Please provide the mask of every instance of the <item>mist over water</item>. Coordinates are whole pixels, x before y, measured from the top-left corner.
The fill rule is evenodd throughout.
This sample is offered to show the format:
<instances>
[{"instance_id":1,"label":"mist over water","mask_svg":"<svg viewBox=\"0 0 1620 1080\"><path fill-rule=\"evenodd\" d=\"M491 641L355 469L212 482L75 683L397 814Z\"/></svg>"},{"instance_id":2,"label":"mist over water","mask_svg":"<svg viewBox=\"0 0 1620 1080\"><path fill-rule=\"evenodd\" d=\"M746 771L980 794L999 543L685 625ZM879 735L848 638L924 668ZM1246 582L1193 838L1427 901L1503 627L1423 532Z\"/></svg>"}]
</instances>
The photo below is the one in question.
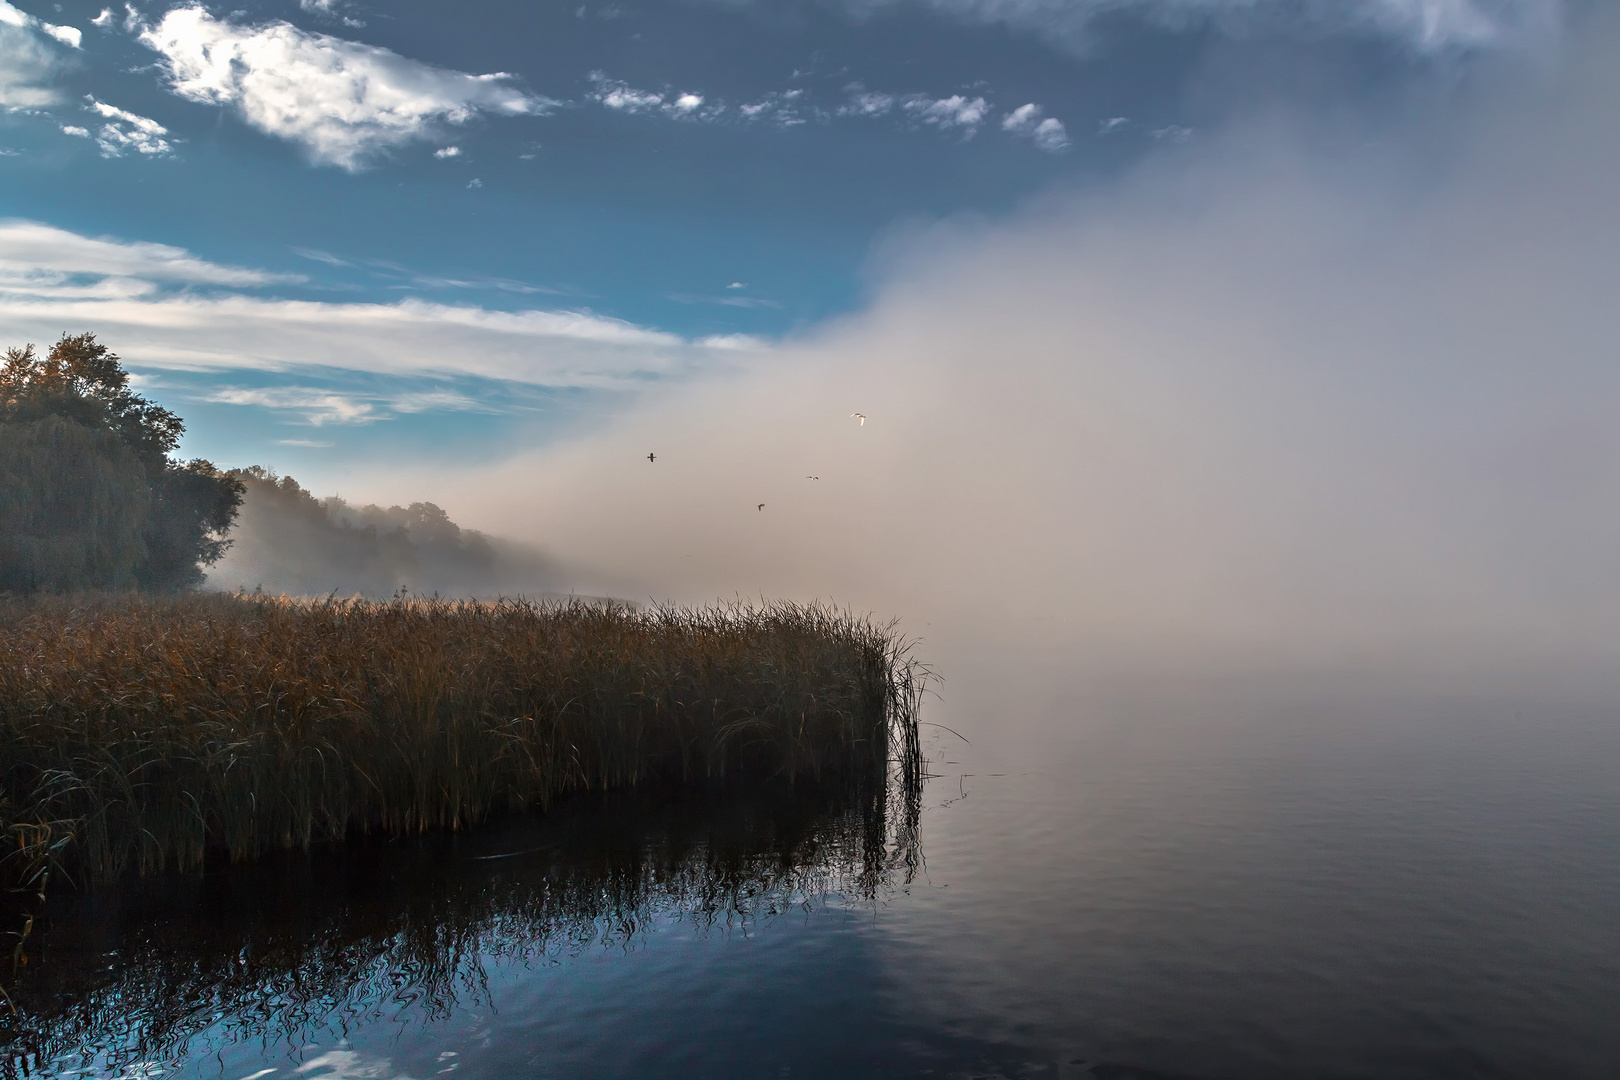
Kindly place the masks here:
<instances>
[{"instance_id":1,"label":"mist over water","mask_svg":"<svg viewBox=\"0 0 1620 1080\"><path fill-rule=\"evenodd\" d=\"M735 595L828 597L926 626L976 627L1026 648L1083 643L1095 652L1267 663L1438 665L1589 663L1611 657L1617 629L1620 453L1612 346L1620 326L1609 292L1619 245L1613 20L1592 20L1558 60L1485 64L1443 103L1415 95L1408 122L1306 139L1303 121L1280 109L1194 138L1103 194L1052 195L1006 222L948 221L897 237L882 257L870 310L755 356L747 370L657 393L594 436L473 471L408 477L413 490L439 491L455 519L501 534L543 539L588 590L695 601ZM405 499L407 478L373 478L386 496Z\"/></svg>"}]
</instances>

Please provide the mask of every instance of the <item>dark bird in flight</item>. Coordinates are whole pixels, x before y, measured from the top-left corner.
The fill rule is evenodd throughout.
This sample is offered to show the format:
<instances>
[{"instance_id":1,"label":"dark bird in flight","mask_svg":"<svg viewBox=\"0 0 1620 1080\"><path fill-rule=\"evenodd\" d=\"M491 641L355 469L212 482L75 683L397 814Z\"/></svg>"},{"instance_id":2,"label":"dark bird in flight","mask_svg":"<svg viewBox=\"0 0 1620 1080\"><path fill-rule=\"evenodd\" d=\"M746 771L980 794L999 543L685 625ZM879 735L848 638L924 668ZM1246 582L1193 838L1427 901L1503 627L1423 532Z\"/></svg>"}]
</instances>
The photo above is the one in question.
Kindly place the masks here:
<instances>
[{"instance_id":1,"label":"dark bird in flight","mask_svg":"<svg viewBox=\"0 0 1620 1080\"><path fill-rule=\"evenodd\" d=\"M765 504L764 503L760 503L759 505L758 503L758 511L762 511Z\"/></svg>"},{"instance_id":2,"label":"dark bird in flight","mask_svg":"<svg viewBox=\"0 0 1620 1080\"><path fill-rule=\"evenodd\" d=\"M806 478L819 481L819 476L807 476Z\"/></svg>"},{"instance_id":3,"label":"dark bird in flight","mask_svg":"<svg viewBox=\"0 0 1620 1080\"><path fill-rule=\"evenodd\" d=\"M647 460L651 463L654 462L656 457L655 454L650 452L647 456Z\"/></svg>"}]
</instances>

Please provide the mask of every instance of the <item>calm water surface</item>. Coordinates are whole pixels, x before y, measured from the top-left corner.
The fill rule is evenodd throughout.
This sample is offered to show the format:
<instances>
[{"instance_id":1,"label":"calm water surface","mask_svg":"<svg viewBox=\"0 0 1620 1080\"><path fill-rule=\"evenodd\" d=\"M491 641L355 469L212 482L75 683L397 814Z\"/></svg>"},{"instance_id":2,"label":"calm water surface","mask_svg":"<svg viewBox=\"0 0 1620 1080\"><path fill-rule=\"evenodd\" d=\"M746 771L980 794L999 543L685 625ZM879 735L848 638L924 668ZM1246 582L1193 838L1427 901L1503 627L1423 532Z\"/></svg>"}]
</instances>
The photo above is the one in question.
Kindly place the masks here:
<instances>
[{"instance_id":1,"label":"calm water surface","mask_svg":"<svg viewBox=\"0 0 1620 1080\"><path fill-rule=\"evenodd\" d=\"M247 1078L968 1076L1093 1077L1615 1077L1620 1060L1620 706L1545 680L1536 691L1470 687L1399 691L1380 679L1082 677L1057 664L1032 674L984 662L957 665L930 715L930 740L933 771L920 814L920 865L901 808L837 793L769 792L658 804L626 799L461 836L379 846L64 904L43 947L63 1010L39 1073Z\"/></svg>"}]
</instances>

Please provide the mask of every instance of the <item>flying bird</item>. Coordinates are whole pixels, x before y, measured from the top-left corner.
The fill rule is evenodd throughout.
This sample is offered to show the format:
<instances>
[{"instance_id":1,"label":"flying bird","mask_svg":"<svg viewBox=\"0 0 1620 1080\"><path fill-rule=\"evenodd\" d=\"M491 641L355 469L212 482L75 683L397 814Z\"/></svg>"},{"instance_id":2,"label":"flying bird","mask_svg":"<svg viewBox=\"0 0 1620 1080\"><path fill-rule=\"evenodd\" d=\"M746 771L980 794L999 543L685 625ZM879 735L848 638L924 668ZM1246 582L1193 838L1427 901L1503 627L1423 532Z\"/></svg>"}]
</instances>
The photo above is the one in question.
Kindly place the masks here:
<instances>
[{"instance_id":1,"label":"flying bird","mask_svg":"<svg viewBox=\"0 0 1620 1080\"><path fill-rule=\"evenodd\" d=\"M764 507L765 503L759 503L757 509L760 511L762 511Z\"/></svg>"},{"instance_id":2,"label":"flying bird","mask_svg":"<svg viewBox=\"0 0 1620 1080\"><path fill-rule=\"evenodd\" d=\"M647 460L651 463L655 461L656 455L650 452L647 456Z\"/></svg>"},{"instance_id":3,"label":"flying bird","mask_svg":"<svg viewBox=\"0 0 1620 1080\"><path fill-rule=\"evenodd\" d=\"M851 418L858 418L861 426L863 426L866 418L865 414L857 413L851 413Z\"/></svg>"},{"instance_id":4,"label":"flying bird","mask_svg":"<svg viewBox=\"0 0 1620 1080\"><path fill-rule=\"evenodd\" d=\"M807 476L806 478L814 480L819 481L819 476Z\"/></svg>"}]
</instances>

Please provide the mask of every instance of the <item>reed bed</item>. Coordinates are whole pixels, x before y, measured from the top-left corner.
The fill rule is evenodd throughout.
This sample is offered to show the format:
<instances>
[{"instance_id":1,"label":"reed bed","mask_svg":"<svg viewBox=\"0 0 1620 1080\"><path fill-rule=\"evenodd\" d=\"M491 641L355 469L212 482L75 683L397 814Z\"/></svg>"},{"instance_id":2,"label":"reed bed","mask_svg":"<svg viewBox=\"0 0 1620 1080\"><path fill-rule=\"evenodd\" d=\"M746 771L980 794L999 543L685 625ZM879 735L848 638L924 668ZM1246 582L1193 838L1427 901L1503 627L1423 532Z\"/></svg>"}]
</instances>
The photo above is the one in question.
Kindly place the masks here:
<instances>
[{"instance_id":1,"label":"reed bed","mask_svg":"<svg viewBox=\"0 0 1620 1080\"><path fill-rule=\"evenodd\" d=\"M828 606L787 604L637 609L615 603L325 600L197 594L166 598L70 598L0 601L0 822L11 844L2 868L14 889L39 890L54 866L96 883L128 871L196 868L215 850L235 861L360 832L399 834L468 827L499 811L547 806L567 792L771 778L883 777L891 762L914 757L921 671L894 629Z\"/></svg>"}]
</instances>

